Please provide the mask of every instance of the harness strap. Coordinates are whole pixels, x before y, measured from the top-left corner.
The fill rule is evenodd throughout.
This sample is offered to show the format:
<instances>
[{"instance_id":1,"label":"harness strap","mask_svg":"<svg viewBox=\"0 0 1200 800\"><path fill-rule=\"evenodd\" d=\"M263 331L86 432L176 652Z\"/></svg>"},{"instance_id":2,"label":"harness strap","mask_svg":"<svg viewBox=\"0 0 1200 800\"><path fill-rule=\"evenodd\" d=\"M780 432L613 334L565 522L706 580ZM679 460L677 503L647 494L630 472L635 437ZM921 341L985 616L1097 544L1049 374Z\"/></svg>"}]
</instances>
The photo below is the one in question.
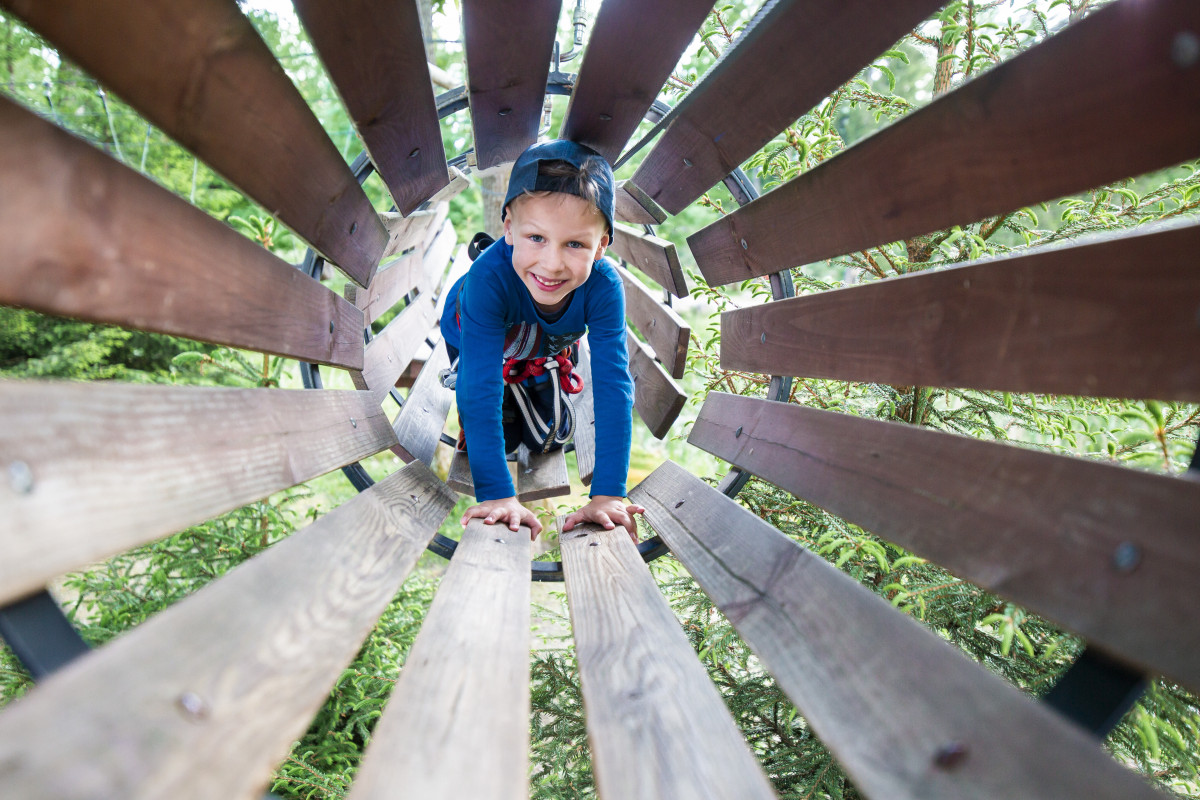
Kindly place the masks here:
<instances>
[{"instance_id":1,"label":"harness strap","mask_svg":"<svg viewBox=\"0 0 1200 800\"><path fill-rule=\"evenodd\" d=\"M519 359L513 358L506 360L503 369L504 382L511 384L519 383L533 376L541 376L549 370L557 370L560 388L567 394L577 394L582 391L584 385L582 376L573 371L573 366L568 355L569 347L552 356L529 359ZM548 367L547 362L556 362Z\"/></svg>"}]
</instances>

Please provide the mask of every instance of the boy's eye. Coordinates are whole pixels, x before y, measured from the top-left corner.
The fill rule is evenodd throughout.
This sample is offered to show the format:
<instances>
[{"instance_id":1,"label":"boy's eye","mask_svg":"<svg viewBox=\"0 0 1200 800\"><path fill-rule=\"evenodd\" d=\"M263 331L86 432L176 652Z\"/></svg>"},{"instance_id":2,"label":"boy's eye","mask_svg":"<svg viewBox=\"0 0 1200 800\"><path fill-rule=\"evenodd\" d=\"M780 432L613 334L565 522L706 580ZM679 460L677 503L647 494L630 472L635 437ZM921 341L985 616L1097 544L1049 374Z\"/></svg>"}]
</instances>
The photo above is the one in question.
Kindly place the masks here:
<instances>
[{"instance_id":1,"label":"boy's eye","mask_svg":"<svg viewBox=\"0 0 1200 800\"><path fill-rule=\"evenodd\" d=\"M533 242L537 243L541 243L545 239L539 234L530 234L529 239Z\"/></svg>"},{"instance_id":2,"label":"boy's eye","mask_svg":"<svg viewBox=\"0 0 1200 800\"><path fill-rule=\"evenodd\" d=\"M568 241L568 247L575 249L583 248L584 244L580 242L576 241Z\"/></svg>"}]
</instances>

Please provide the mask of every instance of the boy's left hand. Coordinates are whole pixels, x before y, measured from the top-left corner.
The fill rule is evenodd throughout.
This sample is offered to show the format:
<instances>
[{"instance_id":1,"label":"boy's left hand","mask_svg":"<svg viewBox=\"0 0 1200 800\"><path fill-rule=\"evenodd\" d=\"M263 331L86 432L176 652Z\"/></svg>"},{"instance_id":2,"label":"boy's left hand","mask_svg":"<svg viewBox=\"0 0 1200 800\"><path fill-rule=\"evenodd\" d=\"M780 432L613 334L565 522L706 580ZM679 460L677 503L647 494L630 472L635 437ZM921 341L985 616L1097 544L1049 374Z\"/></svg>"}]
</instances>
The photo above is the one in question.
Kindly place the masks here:
<instances>
[{"instance_id":1,"label":"boy's left hand","mask_svg":"<svg viewBox=\"0 0 1200 800\"><path fill-rule=\"evenodd\" d=\"M637 525L633 515L643 513L646 509L637 505L626 505L621 497L607 496L593 496L588 504L566 517L562 528L564 532L572 530L577 524L588 522L599 524L607 530L613 530L618 524L624 526L633 541L637 543Z\"/></svg>"}]
</instances>

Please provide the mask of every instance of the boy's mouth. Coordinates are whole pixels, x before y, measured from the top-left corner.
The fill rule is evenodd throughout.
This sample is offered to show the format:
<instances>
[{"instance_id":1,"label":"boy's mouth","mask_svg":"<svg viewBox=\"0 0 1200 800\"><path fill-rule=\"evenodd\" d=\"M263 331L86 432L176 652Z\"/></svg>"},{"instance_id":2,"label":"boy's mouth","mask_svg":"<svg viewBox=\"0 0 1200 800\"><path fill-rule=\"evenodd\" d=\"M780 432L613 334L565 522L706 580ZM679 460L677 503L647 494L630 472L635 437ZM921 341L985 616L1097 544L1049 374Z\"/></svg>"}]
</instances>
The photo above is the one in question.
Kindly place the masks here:
<instances>
[{"instance_id":1,"label":"boy's mouth","mask_svg":"<svg viewBox=\"0 0 1200 800\"><path fill-rule=\"evenodd\" d=\"M552 292L561 286L566 280L561 280L553 281L545 279L533 273L530 273L536 284L545 291Z\"/></svg>"}]
</instances>

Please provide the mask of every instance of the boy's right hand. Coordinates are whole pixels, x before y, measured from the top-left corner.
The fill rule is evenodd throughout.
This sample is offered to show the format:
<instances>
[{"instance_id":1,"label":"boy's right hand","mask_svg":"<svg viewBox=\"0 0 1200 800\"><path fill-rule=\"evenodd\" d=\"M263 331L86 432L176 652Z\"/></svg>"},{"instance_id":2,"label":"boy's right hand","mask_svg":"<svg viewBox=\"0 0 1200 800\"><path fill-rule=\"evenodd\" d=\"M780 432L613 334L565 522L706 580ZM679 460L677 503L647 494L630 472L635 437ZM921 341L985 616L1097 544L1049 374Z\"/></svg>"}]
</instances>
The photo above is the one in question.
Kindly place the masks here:
<instances>
[{"instance_id":1,"label":"boy's right hand","mask_svg":"<svg viewBox=\"0 0 1200 800\"><path fill-rule=\"evenodd\" d=\"M486 501L468 508L463 515L459 523L465 527L471 518L482 518L485 524L507 523L508 528L515 533L522 524L529 526L532 540L537 538L543 527L535 514L519 502L515 496L506 498Z\"/></svg>"}]
</instances>

